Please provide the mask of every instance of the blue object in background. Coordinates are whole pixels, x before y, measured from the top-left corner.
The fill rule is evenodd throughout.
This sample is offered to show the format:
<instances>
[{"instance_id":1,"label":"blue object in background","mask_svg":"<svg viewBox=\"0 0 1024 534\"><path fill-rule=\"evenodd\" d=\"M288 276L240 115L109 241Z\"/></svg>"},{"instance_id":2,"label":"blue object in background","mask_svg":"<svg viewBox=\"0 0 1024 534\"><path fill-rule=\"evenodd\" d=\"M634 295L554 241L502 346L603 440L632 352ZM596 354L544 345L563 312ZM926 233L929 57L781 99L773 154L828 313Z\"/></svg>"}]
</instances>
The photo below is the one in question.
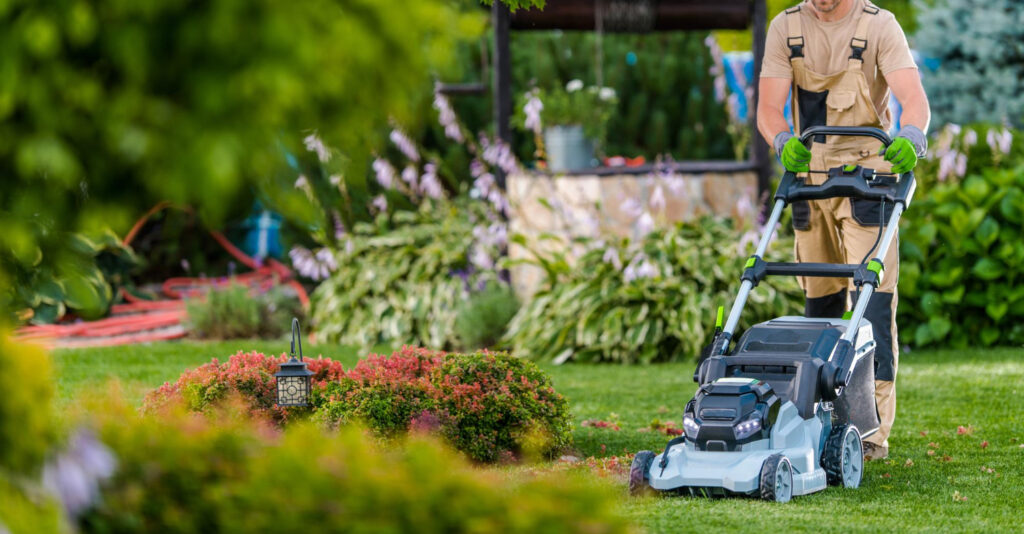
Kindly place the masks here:
<instances>
[{"instance_id":1,"label":"blue object in background","mask_svg":"<svg viewBox=\"0 0 1024 534\"><path fill-rule=\"evenodd\" d=\"M280 236L280 230L282 222L281 216L263 208L258 201L254 204L253 213L241 224L247 229L244 240L243 249L248 255L258 260L262 260L268 257L280 258L283 253Z\"/></svg>"}]
</instances>

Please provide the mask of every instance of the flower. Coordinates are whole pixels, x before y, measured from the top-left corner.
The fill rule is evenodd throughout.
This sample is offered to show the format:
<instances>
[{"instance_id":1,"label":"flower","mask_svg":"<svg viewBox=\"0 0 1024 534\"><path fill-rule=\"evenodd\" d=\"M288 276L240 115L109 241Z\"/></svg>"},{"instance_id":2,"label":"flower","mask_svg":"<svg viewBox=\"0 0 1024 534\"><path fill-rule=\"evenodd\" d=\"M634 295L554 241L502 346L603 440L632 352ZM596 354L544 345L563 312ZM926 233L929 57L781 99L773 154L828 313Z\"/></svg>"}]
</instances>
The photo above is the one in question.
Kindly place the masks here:
<instances>
[{"instance_id":1,"label":"flower","mask_svg":"<svg viewBox=\"0 0 1024 534\"><path fill-rule=\"evenodd\" d=\"M457 117L448 100L443 94L436 91L433 106L439 113L439 122L444 128L446 136L455 141L461 143L465 140L458 122Z\"/></svg>"},{"instance_id":2,"label":"flower","mask_svg":"<svg viewBox=\"0 0 1024 534\"><path fill-rule=\"evenodd\" d=\"M94 504L101 497L100 484L114 476L117 466L117 460L112 451L99 441L91 431L80 429L72 436L66 449L44 466L42 478L43 487L59 500L69 517L75 518Z\"/></svg>"},{"instance_id":3,"label":"flower","mask_svg":"<svg viewBox=\"0 0 1024 534\"><path fill-rule=\"evenodd\" d=\"M432 162L424 166L424 173L420 182L420 192L431 198L441 198L443 195L443 189L436 173L436 164Z\"/></svg>"},{"instance_id":4,"label":"flower","mask_svg":"<svg viewBox=\"0 0 1024 534\"><path fill-rule=\"evenodd\" d=\"M660 276L660 272L654 264L650 262L647 256L641 252L636 255L630 262L623 271L624 282L628 283L638 279L647 278L655 278Z\"/></svg>"},{"instance_id":5,"label":"flower","mask_svg":"<svg viewBox=\"0 0 1024 534\"><path fill-rule=\"evenodd\" d=\"M614 89L609 87L601 87L598 92L599 100L606 101L610 101L616 98L616 93Z\"/></svg>"},{"instance_id":6,"label":"flower","mask_svg":"<svg viewBox=\"0 0 1024 534\"><path fill-rule=\"evenodd\" d=\"M654 230L655 224L653 218L649 212L645 211L640 216L635 223L635 228L638 234L642 236L645 236Z\"/></svg>"},{"instance_id":7,"label":"flower","mask_svg":"<svg viewBox=\"0 0 1024 534\"><path fill-rule=\"evenodd\" d=\"M496 140L492 143L487 137L481 134L480 139L480 143L483 150L482 156L485 162L500 168L507 173L511 173L516 170L517 164L514 156L509 145L500 140Z\"/></svg>"},{"instance_id":8,"label":"flower","mask_svg":"<svg viewBox=\"0 0 1024 534\"><path fill-rule=\"evenodd\" d=\"M375 173L377 182L385 189L390 189L393 185L395 177L396 171L388 161L377 157L373 162L372 167Z\"/></svg>"},{"instance_id":9,"label":"flower","mask_svg":"<svg viewBox=\"0 0 1024 534\"><path fill-rule=\"evenodd\" d=\"M418 175L417 171L415 167L411 165L407 165L403 170L401 174L401 179L405 182L414 190L418 190Z\"/></svg>"},{"instance_id":10,"label":"flower","mask_svg":"<svg viewBox=\"0 0 1024 534\"><path fill-rule=\"evenodd\" d=\"M489 270L493 268L494 262L490 255L481 247L477 246L474 249L471 255L470 260L473 265L484 270Z\"/></svg>"},{"instance_id":11,"label":"flower","mask_svg":"<svg viewBox=\"0 0 1024 534\"><path fill-rule=\"evenodd\" d=\"M316 153L320 162L325 163L331 159L331 154L329 150L323 142L317 135L315 131L303 139L304 145L308 151Z\"/></svg>"},{"instance_id":12,"label":"flower","mask_svg":"<svg viewBox=\"0 0 1024 534\"><path fill-rule=\"evenodd\" d=\"M977 143L978 137L976 131L972 129L968 129L963 137L963 143L965 149Z\"/></svg>"},{"instance_id":13,"label":"flower","mask_svg":"<svg viewBox=\"0 0 1024 534\"><path fill-rule=\"evenodd\" d=\"M300 275L316 281L325 279L329 276L331 272L337 269L336 261L332 253L327 248L322 248L314 252L301 246L297 246L292 248L289 254L292 264Z\"/></svg>"},{"instance_id":14,"label":"flower","mask_svg":"<svg viewBox=\"0 0 1024 534\"><path fill-rule=\"evenodd\" d=\"M414 143L406 134L396 127L391 132L389 137L393 144L410 160L417 163L420 159L418 151Z\"/></svg>"},{"instance_id":15,"label":"flower","mask_svg":"<svg viewBox=\"0 0 1024 534\"><path fill-rule=\"evenodd\" d=\"M631 197L624 200L620 205L619 209L628 217L632 219L636 219L644 212L644 208L642 202L635 198Z\"/></svg>"},{"instance_id":16,"label":"flower","mask_svg":"<svg viewBox=\"0 0 1024 534\"><path fill-rule=\"evenodd\" d=\"M379 212L383 212L387 211L388 205L387 198L382 194L375 197L374 198L371 203L374 208Z\"/></svg>"},{"instance_id":17,"label":"flower","mask_svg":"<svg viewBox=\"0 0 1024 534\"><path fill-rule=\"evenodd\" d=\"M651 210L656 212L663 210L666 206L666 200L664 190L661 185L657 185L652 192L648 203Z\"/></svg>"},{"instance_id":18,"label":"flower","mask_svg":"<svg viewBox=\"0 0 1024 534\"><path fill-rule=\"evenodd\" d=\"M538 96L536 91L532 91L529 98L523 108L525 116L524 125L525 128L532 131L537 134L540 134L542 129L541 112L544 106Z\"/></svg>"},{"instance_id":19,"label":"flower","mask_svg":"<svg viewBox=\"0 0 1024 534\"><path fill-rule=\"evenodd\" d=\"M993 152L999 152L1005 154L1009 154L1010 152L1013 138L1012 134L1005 126L1001 131L997 132L994 128L989 130L986 137L987 143Z\"/></svg>"},{"instance_id":20,"label":"flower","mask_svg":"<svg viewBox=\"0 0 1024 534\"><path fill-rule=\"evenodd\" d=\"M582 81L578 79L574 79L569 81L566 85L566 90L569 92L575 92L583 89L584 85Z\"/></svg>"},{"instance_id":21,"label":"flower","mask_svg":"<svg viewBox=\"0 0 1024 534\"><path fill-rule=\"evenodd\" d=\"M308 179L303 175L301 173L294 183L294 188L304 188L309 186Z\"/></svg>"},{"instance_id":22,"label":"flower","mask_svg":"<svg viewBox=\"0 0 1024 534\"><path fill-rule=\"evenodd\" d=\"M340 186L342 179L341 175L333 174L329 176L329 181L333 186L338 187Z\"/></svg>"},{"instance_id":23,"label":"flower","mask_svg":"<svg viewBox=\"0 0 1024 534\"><path fill-rule=\"evenodd\" d=\"M613 247L607 247L602 257L603 261L611 264L617 270L622 270L622 263L617 250Z\"/></svg>"}]
</instances>

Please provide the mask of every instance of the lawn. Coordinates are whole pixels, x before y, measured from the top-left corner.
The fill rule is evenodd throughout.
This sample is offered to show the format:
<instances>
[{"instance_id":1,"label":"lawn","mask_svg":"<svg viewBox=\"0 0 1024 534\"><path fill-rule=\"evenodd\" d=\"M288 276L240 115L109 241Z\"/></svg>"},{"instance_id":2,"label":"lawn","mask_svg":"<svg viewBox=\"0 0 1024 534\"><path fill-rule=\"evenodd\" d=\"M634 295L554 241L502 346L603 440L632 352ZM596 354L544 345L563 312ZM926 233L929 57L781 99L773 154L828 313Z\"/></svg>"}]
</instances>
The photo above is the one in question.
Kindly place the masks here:
<instances>
[{"instance_id":1,"label":"lawn","mask_svg":"<svg viewBox=\"0 0 1024 534\"><path fill-rule=\"evenodd\" d=\"M1021 395L1024 391L1024 349L990 349L967 351L923 351L903 355L898 380L898 417L891 439L891 460L867 463L864 483L859 490L831 489L781 505L749 499L714 499L671 497L626 498L623 481L623 510L649 532L705 531L716 527L736 531L826 531L1024 531L1024 437ZM654 419L677 422L683 406L693 393L692 364L670 364L640 367L572 365L547 367L558 390L569 398L576 424L575 441L580 456L609 456L645 449L660 450L669 438L648 428ZM118 377L128 398L138 403L147 390L177 377L180 372L216 357L223 359L240 349L280 353L288 348L284 342L240 341L216 343L178 342L131 347L56 351L60 403L66 406L85 390L99 387L110 378ZM356 350L312 345L305 354L329 356L351 366L359 356ZM617 421L620 430L580 425L585 420Z\"/></svg>"}]
</instances>

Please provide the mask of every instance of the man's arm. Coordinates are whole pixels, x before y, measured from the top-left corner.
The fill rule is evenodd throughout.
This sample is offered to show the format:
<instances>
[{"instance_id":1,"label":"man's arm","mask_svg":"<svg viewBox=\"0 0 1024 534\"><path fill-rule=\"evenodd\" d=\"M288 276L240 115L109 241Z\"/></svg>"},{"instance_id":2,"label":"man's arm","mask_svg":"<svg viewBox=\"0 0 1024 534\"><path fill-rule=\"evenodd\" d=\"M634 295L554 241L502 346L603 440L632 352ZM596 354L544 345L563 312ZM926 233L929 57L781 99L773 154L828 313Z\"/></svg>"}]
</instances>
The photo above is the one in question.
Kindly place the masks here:
<instances>
[{"instance_id":1,"label":"man's arm","mask_svg":"<svg viewBox=\"0 0 1024 534\"><path fill-rule=\"evenodd\" d=\"M922 132L927 132L930 121L930 110L928 101L916 68L903 68L891 72L885 75L886 80L896 98L902 106L902 111L900 122L902 126L911 125L917 128Z\"/></svg>"},{"instance_id":2,"label":"man's arm","mask_svg":"<svg viewBox=\"0 0 1024 534\"><path fill-rule=\"evenodd\" d=\"M757 108L757 124L759 132L770 146L774 146L774 142L777 135L782 132L789 132L790 128L784 116L785 103L790 91L791 80L787 78L761 77L759 81L759 100Z\"/></svg>"}]
</instances>

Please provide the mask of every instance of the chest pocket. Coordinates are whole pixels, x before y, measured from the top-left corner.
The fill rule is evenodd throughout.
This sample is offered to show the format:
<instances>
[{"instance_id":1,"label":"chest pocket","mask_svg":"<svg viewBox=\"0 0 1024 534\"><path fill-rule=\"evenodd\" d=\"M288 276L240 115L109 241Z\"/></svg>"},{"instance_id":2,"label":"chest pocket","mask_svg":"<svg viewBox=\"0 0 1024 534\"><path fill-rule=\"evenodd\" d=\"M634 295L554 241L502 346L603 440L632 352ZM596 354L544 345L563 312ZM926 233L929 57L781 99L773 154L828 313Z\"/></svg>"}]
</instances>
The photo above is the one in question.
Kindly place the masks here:
<instances>
[{"instance_id":1,"label":"chest pocket","mask_svg":"<svg viewBox=\"0 0 1024 534\"><path fill-rule=\"evenodd\" d=\"M826 100L827 110L828 116L827 121L829 126L862 126L871 122L868 117L863 117L864 113L860 113L856 105L858 96L856 92L847 90L833 90L828 92Z\"/></svg>"}]
</instances>

